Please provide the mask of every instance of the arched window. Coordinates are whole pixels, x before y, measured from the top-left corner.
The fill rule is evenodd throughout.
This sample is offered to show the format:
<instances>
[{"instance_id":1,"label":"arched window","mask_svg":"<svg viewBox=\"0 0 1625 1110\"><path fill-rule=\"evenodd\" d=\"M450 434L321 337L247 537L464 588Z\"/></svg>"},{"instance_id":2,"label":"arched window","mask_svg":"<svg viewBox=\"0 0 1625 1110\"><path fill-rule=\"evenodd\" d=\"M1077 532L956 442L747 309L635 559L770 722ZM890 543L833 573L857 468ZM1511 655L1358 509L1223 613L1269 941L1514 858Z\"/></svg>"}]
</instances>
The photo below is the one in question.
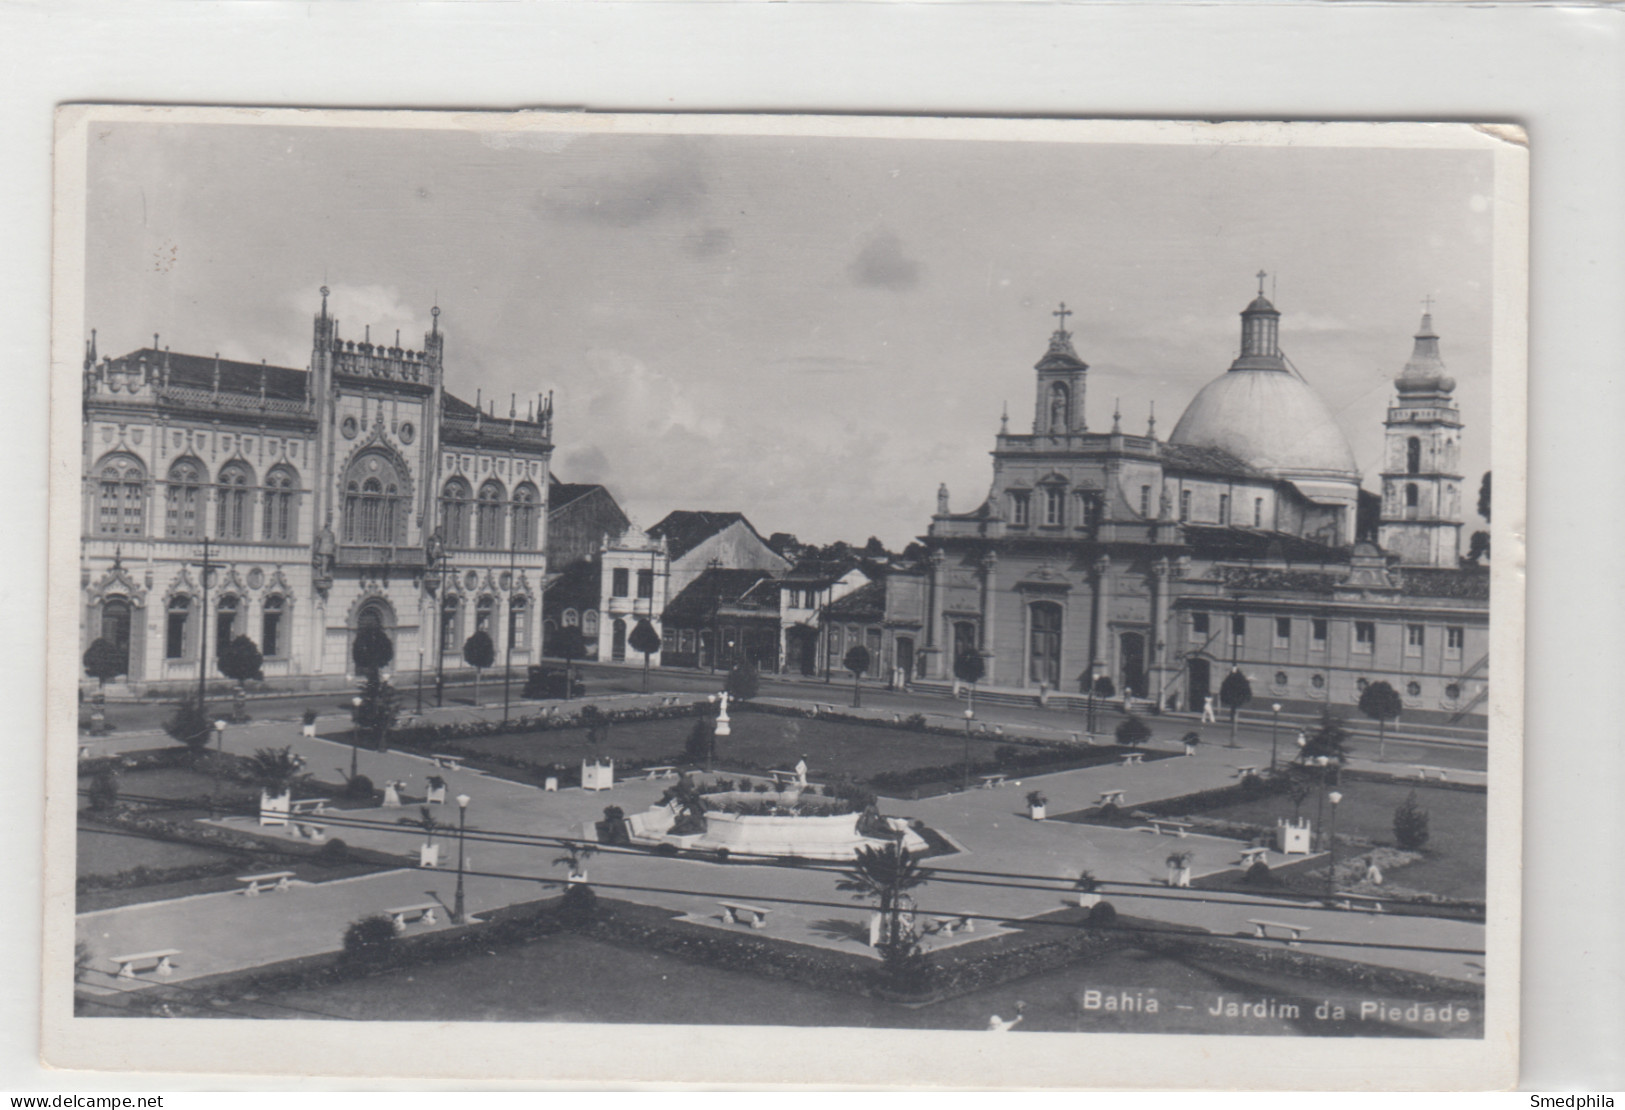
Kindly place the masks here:
<instances>
[{"instance_id":1,"label":"arched window","mask_svg":"<svg viewBox=\"0 0 1625 1110\"><path fill-rule=\"evenodd\" d=\"M247 466L239 462L232 462L223 467L218 476L217 493L216 537L223 540L247 540L252 538L252 517L251 502L253 479Z\"/></svg>"},{"instance_id":2,"label":"arched window","mask_svg":"<svg viewBox=\"0 0 1625 1110\"><path fill-rule=\"evenodd\" d=\"M565 609L562 614L563 627L574 627L579 625L580 621L578 612L573 609Z\"/></svg>"},{"instance_id":3,"label":"arched window","mask_svg":"<svg viewBox=\"0 0 1625 1110\"><path fill-rule=\"evenodd\" d=\"M504 490L500 483L493 479L484 483L480 489L476 511L476 546L481 549L496 550L504 546L503 528Z\"/></svg>"},{"instance_id":4,"label":"arched window","mask_svg":"<svg viewBox=\"0 0 1625 1110\"><path fill-rule=\"evenodd\" d=\"M468 543L471 492L468 483L459 478L452 478L444 484L441 500L441 512L443 539L448 548L466 548Z\"/></svg>"},{"instance_id":5,"label":"arched window","mask_svg":"<svg viewBox=\"0 0 1625 1110\"><path fill-rule=\"evenodd\" d=\"M1407 483L1405 487L1405 503L1407 508L1413 509L1418 507L1419 501L1419 489L1417 483Z\"/></svg>"},{"instance_id":6,"label":"arched window","mask_svg":"<svg viewBox=\"0 0 1625 1110\"><path fill-rule=\"evenodd\" d=\"M494 599L487 595L478 599L476 607L475 632L485 632L489 637L492 631L494 604Z\"/></svg>"},{"instance_id":7,"label":"arched window","mask_svg":"<svg viewBox=\"0 0 1625 1110\"><path fill-rule=\"evenodd\" d=\"M1419 437L1408 437L1406 448L1406 474L1420 474L1421 448L1421 441Z\"/></svg>"},{"instance_id":8,"label":"arched window","mask_svg":"<svg viewBox=\"0 0 1625 1110\"><path fill-rule=\"evenodd\" d=\"M262 631L260 647L264 658L277 658L284 654L283 620L285 609L285 599L279 595L269 595L264 600L262 606Z\"/></svg>"},{"instance_id":9,"label":"arched window","mask_svg":"<svg viewBox=\"0 0 1625 1110\"><path fill-rule=\"evenodd\" d=\"M459 650L460 614L461 603L458 594L446 594L442 600L441 607L441 653L452 653Z\"/></svg>"},{"instance_id":10,"label":"arched window","mask_svg":"<svg viewBox=\"0 0 1625 1110\"><path fill-rule=\"evenodd\" d=\"M522 595L510 597L509 612L508 643L513 650L529 650L529 613L528 598Z\"/></svg>"},{"instance_id":11,"label":"arched window","mask_svg":"<svg viewBox=\"0 0 1625 1110\"><path fill-rule=\"evenodd\" d=\"M138 460L128 455L116 455L103 460L99 476L98 510L94 528L97 534L107 536L144 535L144 468Z\"/></svg>"},{"instance_id":12,"label":"arched window","mask_svg":"<svg viewBox=\"0 0 1625 1110\"><path fill-rule=\"evenodd\" d=\"M349 543L391 545L399 543L404 535L405 514L400 505L402 481L392 460L378 452L367 452L355 459L349 467L345 480L344 540Z\"/></svg>"},{"instance_id":13,"label":"arched window","mask_svg":"<svg viewBox=\"0 0 1625 1110\"><path fill-rule=\"evenodd\" d=\"M584 637L590 641L595 641L599 634L599 616L597 610L586 610L581 617L581 627Z\"/></svg>"},{"instance_id":14,"label":"arched window","mask_svg":"<svg viewBox=\"0 0 1625 1110\"><path fill-rule=\"evenodd\" d=\"M217 601L215 640L213 648L216 659L236 635L236 624L239 607L238 598L232 595L223 595Z\"/></svg>"},{"instance_id":15,"label":"arched window","mask_svg":"<svg viewBox=\"0 0 1625 1110\"><path fill-rule=\"evenodd\" d=\"M179 595L170 599L167 609L166 618L165 656L166 660L180 660L185 658L190 644L190 620L192 603L189 596Z\"/></svg>"},{"instance_id":16,"label":"arched window","mask_svg":"<svg viewBox=\"0 0 1625 1110\"><path fill-rule=\"evenodd\" d=\"M296 540L297 521L295 495L298 480L296 474L287 466L277 466L269 472L265 481L263 515L262 540L274 542L292 542Z\"/></svg>"},{"instance_id":17,"label":"arched window","mask_svg":"<svg viewBox=\"0 0 1625 1110\"><path fill-rule=\"evenodd\" d=\"M1047 526L1056 527L1064 524L1064 503L1065 499L1064 490L1059 486L1046 486L1043 490L1043 523Z\"/></svg>"},{"instance_id":18,"label":"arched window","mask_svg":"<svg viewBox=\"0 0 1625 1110\"><path fill-rule=\"evenodd\" d=\"M537 549L538 493L536 487L527 481L517 487L514 492L514 545L517 550L532 551Z\"/></svg>"},{"instance_id":19,"label":"arched window","mask_svg":"<svg viewBox=\"0 0 1625 1110\"><path fill-rule=\"evenodd\" d=\"M166 537L171 538L197 538L202 535L203 513L202 488L202 468L196 459L179 459L170 469L166 493Z\"/></svg>"},{"instance_id":20,"label":"arched window","mask_svg":"<svg viewBox=\"0 0 1625 1110\"><path fill-rule=\"evenodd\" d=\"M101 637L113 646L120 660L117 670L118 674L128 674L132 618L132 610L128 599L121 597L107 598L102 607Z\"/></svg>"}]
</instances>

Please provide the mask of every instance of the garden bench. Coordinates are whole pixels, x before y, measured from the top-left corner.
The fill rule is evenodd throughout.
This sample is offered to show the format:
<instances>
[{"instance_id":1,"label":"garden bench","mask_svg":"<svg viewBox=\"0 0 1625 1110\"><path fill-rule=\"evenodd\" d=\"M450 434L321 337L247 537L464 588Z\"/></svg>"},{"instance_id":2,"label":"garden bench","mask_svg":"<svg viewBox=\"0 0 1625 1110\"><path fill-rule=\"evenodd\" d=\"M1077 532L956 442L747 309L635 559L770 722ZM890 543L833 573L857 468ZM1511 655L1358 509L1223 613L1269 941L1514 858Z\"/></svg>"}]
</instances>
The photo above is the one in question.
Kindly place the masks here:
<instances>
[{"instance_id":1,"label":"garden bench","mask_svg":"<svg viewBox=\"0 0 1625 1110\"><path fill-rule=\"evenodd\" d=\"M1192 827L1190 823L1166 818L1153 818L1150 822L1152 828L1159 836L1171 831L1181 838L1185 838L1190 828Z\"/></svg>"},{"instance_id":2,"label":"garden bench","mask_svg":"<svg viewBox=\"0 0 1625 1110\"><path fill-rule=\"evenodd\" d=\"M1122 756L1122 766L1127 767L1141 765L1143 757L1142 753L1135 752L1127 753Z\"/></svg>"},{"instance_id":3,"label":"garden bench","mask_svg":"<svg viewBox=\"0 0 1625 1110\"><path fill-rule=\"evenodd\" d=\"M1287 944L1292 947L1297 945L1301 934L1309 931L1309 927L1296 924L1257 919L1249 919L1247 923L1254 927L1254 936L1258 939L1269 939L1271 929L1281 930L1290 934Z\"/></svg>"},{"instance_id":4,"label":"garden bench","mask_svg":"<svg viewBox=\"0 0 1625 1110\"><path fill-rule=\"evenodd\" d=\"M677 770L675 766L657 766L648 768L647 769L646 781L653 781L660 778L675 778L679 777Z\"/></svg>"},{"instance_id":5,"label":"garden bench","mask_svg":"<svg viewBox=\"0 0 1625 1110\"><path fill-rule=\"evenodd\" d=\"M181 950L175 949L165 949L110 957L119 966L118 979L133 979L140 971L152 969L161 977L170 977L173 972L172 958L179 955Z\"/></svg>"},{"instance_id":6,"label":"garden bench","mask_svg":"<svg viewBox=\"0 0 1625 1110\"><path fill-rule=\"evenodd\" d=\"M1101 792L1097 805L1101 806L1110 805L1118 805L1120 806L1124 804L1124 790L1106 790Z\"/></svg>"},{"instance_id":7,"label":"garden bench","mask_svg":"<svg viewBox=\"0 0 1625 1110\"><path fill-rule=\"evenodd\" d=\"M1244 779L1250 776L1258 776L1258 766L1243 766L1235 768L1235 774L1238 779Z\"/></svg>"},{"instance_id":8,"label":"garden bench","mask_svg":"<svg viewBox=\"0 0 1625 1110\"><path fill-rule=\"evenodd\" d=\"M289 811L290 815L321 813L331 799L325 798L305 798L290 802Z\"/></svg>"},{"instance_id":9,"label":"garden bench","mask_svg":"<svg viewBox=\"0 0 1625 1110\"><path fill-rule=\"evenodd\" d=\"M728 901L718 902L723 908L722 920L727 923L747 924L756 929L765 928L768 914L770 910L752 905Z\"/></svg>"},{"instance_id":10,"label":"garden bench","mask_svg":"<svg viewBox=\"0 0 1625 1110\"><path fill-rule=\"evenodd\" d=\"M439 902L429 902L401 907L391 908L384 911L391 919L397 933L404 932L409 921L422 920L425 925L432 925L436 923L436 912L439 908Z\"/></svg>"},{"instance_id":11,"label":"garden bench","mask_svg":"<svg viewBox=\"0 0 1625 1110\"><path fill-rule=\"evenodd\" d=\"M439 768L453 770L461 770L463 759L460 755L444 754L431 754L430 758Z\"/></svg>"},{"instance_id":12,"label":"garden bench","mask_svg":"<svg viewBox=\"0 0 1625 1110\"><path fill-rule=\"evenodd\" d=\"M236 876L236 882L247 884L241 893L249 897L258 896L265 888L280 892L289 891L289 880L296 876L294 871L279 871L270 873Z\"/></svg>"},{"instance_id":13,"label":"garden bench","mask_svg":"<svg viewBox=\"0 0 1625 1110\"><path fill-rule=\"evenodd\" d=\"M1447 777L1447 772L1445 768L1418 765L1416 769L1418 773L1418 777L1425 781L1431 777L1435 777L1440 781L1445 781Z\"/></svg>"},{"instance_id":14,"label":"garden bench","mask_svg":"<svg viewBox=\"0 0 1625 1110\"><path fill-rule=\"evenodd\" d=\"M988 774L980 776L982 788L987 789L997 788L1005 784L1008 778L1007 774Z\"/></svg>"},{"instance_id":15,"label":"garden bench","mask_svg":"<svg viewBox=\"0 0 1625 1110\"><path fill-rule=\"evenodd\" d=\"M289 824L290 829L296 837L315 841L322 841L325 837L326 825L309 822L294 821Z\"/></svg>"},{"instance_id":16,"label":"garden bench","mask_svg":"<svg viewBox=\"0 0 1625 1110\"><path fill-rule=\"evenodd\" d=\"M1360 910L1375 913L1385 912L1382 898L1378 896L1349 892L1338 891L1334 896L1332 900L1333 905L1339 909L1355 911Z\"/></svg>"},{"instance_id":17,"label":"garden bench","mask_svg":"<svg viewBox=\"0 0 1625 1110\"><path fill-rule=\"evenodd\" d=\"M1242 867L1250 867L1256 863L1262 862L1267 863L1268 847L1249 847L1241 850L1240 857L1240 863Z\"/></svg>"},{"instance_id":18,"label":"garden bench","mask_svg":"<svg viewBox=\"0 0 1625 1110\"><path fill-rule=\"evenodd\" d=\"M941 935L946 938L952 937L957 930L968 933L974 932L974 920L967 915L956 915L956 916L936 918L931 932Z\"/></svg>"},{"instance_id":19,"label":"garden bench","mask_svg":"<svg viewBox=\"0 0 1625 1110\"><path fill-rule=\"evenodd\" d=\"M90 745L86 744L79 746L78 753L78 758L82 760L91 758L92 750Z\"/></svg>"}]
</instances>

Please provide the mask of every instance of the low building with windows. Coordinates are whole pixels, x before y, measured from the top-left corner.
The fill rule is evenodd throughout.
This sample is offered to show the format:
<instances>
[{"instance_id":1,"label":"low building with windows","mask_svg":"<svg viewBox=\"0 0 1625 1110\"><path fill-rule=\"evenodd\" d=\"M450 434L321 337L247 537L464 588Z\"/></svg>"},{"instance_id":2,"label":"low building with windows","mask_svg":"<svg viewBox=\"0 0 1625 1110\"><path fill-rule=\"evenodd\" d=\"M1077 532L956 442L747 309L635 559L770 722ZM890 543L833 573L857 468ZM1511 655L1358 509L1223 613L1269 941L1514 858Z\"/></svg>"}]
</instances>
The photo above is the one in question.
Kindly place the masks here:
<instances>
[{"instance_id":1,"label":"low building with windows","mask_svg":"<svg viewBox=\"0 0 1625 1110\"><path fill-rule=\"evenodd\" d=\"M1160 707L1200 709L1232 667L1249 676L1257 705L1352 706L1368 683L1385 679L1400 693L1411 718L1484 728L1489 606L1487 570L1459 561L1461 423L1429 315L1424 317L1388 413L1381 497L1364 491L1349 443L1307 380L1281 353L1278 310L1261 293L1241 314L1240 356L1192 399L1166 441L1150 418L1143 435L1125 431L1116 412L1106 433L1088 429L1084 406L1087 369L1062 321L1036 367L1036 404L1030 434L1002 426L994 444L992 492L971 512L954 513L944 487L929 530L924 630L915 669L926 681L950 682L955 659L971 651L981 655L987 685L1047 694L1080 694L1108 678L1115 692Z\"/></svg>"},{"instance_id":2,"label":"low building with windows","mask_svg":"<svg viewBox=\"0 0 1625 1110\"><path fill-rule=\"evenodd\" d=\"M122 681L133 689L174 687L216 674L219 645L245 635L264 653L266 675L290 685L338 685L354 678L350 646L361 627L377 625L394 645L393 671L429 674L461 667L463 644L476 629L490 633L501 662L522 666L536 654L539 600L545 577L552 410L550 397L510 402L506 414L463 401L445 390L444 334L436 307L420 348L342 337L323 288L309 367L299 369L173 352L154 343L117 358L99 358L94 331L87 345L83 377L82 643L106 638L126 660Z\"/></svg>"},{"instance_id":3,"label":"low building with windows","mask_svg":"<svg viewBox=\"0 0 1625 1110\"><path fill-rule=\"evenodd\" d=\"M778 581L766 570L708 567L668 603L663 612L661 661L667 666L728 669L740 662L749 662L761 671L777 671L779 636Z\"/></svg>"}]
</instances>

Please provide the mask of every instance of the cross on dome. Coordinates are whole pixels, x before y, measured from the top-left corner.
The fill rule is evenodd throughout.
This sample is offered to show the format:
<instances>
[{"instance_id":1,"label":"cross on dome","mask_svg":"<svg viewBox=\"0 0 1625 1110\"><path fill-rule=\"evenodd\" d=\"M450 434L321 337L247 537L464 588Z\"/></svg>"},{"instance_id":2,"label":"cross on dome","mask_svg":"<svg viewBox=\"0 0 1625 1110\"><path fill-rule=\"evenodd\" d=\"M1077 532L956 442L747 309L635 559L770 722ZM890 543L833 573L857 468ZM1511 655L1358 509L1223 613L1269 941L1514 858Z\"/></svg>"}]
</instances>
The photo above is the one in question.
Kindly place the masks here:
<instances>
[{"instance_id":1,"label":"cross on dome","mask_svg":"<svg viewBox=\"0 0 1625 1110\"><path fill-rule=\"evenodd\" d=\"M1264 294L1264 283L1268 273L1262 269L1255 274L1259 282L1259 288L1258 293L1261 298Z\"/></svg>"},{"instance_id":2,"label":"cross on dome","mask_svg":"<svg viewBox=\"0 0 1625 1110\"><path fill-rule=\"evenodd\" d=\"M1430 312L1432 304L1435 302L1431 295L1427 295L1423 299L1424 308L1425 312Z\"/></svg>"},{"instance_id":3,"label":"cross on dome","mask_svg":"<svg viewBox=\"0 0 1625 1110\"><path fill-rule=\"evenodd\" d=\"M1075 313L1067 308L1064 302L1060 302L1058 310L1052 312L1052 315L1058 318L1060 322L1058 330L1065 334L1066 326L1066 317Z\"/></svg>"}]
</instances>

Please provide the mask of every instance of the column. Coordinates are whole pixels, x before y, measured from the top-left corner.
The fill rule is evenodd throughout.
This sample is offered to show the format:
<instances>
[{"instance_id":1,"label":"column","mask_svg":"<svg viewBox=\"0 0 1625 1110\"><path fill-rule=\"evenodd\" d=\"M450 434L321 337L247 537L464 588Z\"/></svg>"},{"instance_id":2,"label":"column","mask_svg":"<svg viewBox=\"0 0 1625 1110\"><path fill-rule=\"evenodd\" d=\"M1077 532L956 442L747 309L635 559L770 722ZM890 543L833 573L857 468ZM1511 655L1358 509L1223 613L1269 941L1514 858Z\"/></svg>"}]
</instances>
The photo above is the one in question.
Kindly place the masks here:
<instances>
[{"instance_id":1,"label":"column","mask_svg":"<svg viewBox=\"0 0 1625 1110\"><path fill-rule=\"evenodd\" d=\"M1161 712L1165 705L1167 672L1166 659L1166 643L1169 603L1169 585L1170 565L1166 557L1159 557L1152 562L1150 583L1153 596L1153 615L1151 635L1150 656L1157 702L1157 712Z\"/></svg>"},{"instance_id":2,"label":"column","mask_svg":"<svg viewBox=\"0 0 1625 1110\"><path fill-rule=\"evenodd\" d=\"M985 672L982 682L994 686L996 678L995 669L994 626L996 611L996 571L998 556L996 551L987 551L980 559L981 578L981 606L980 652L984 660Z\"/></svg>"},{"instance_id":3,"label":"column","mask_svg":"<svg viewBox=\"0 0 1625 1110\"><path fill-rule=\"evenodd\" d=\"M1102 554L1095 559L1091 567L1095 585L1092 630L1089 656L1091 677L1095 674L1097 666L1104 667L1109 658L1107 639L1107 612L1110 600L1110 587L1108 574L1111 562L1109 556Z\"/></svg>"},{"instance_id":4,"label":"column","mask_svg":"<svg viewBox=\"0 0 1625 1110\"><path fill-rule=\"evenodd\" d=\"M930 571L929 587L930 595L927 634L927 645L923 650L931 656L927 663L927 674L938 679L951 677L951 662L947 658L948 646L944 642L945 574L946 554L940 549L935 549L929 555Z\"/></svg>"}]
</instances>

